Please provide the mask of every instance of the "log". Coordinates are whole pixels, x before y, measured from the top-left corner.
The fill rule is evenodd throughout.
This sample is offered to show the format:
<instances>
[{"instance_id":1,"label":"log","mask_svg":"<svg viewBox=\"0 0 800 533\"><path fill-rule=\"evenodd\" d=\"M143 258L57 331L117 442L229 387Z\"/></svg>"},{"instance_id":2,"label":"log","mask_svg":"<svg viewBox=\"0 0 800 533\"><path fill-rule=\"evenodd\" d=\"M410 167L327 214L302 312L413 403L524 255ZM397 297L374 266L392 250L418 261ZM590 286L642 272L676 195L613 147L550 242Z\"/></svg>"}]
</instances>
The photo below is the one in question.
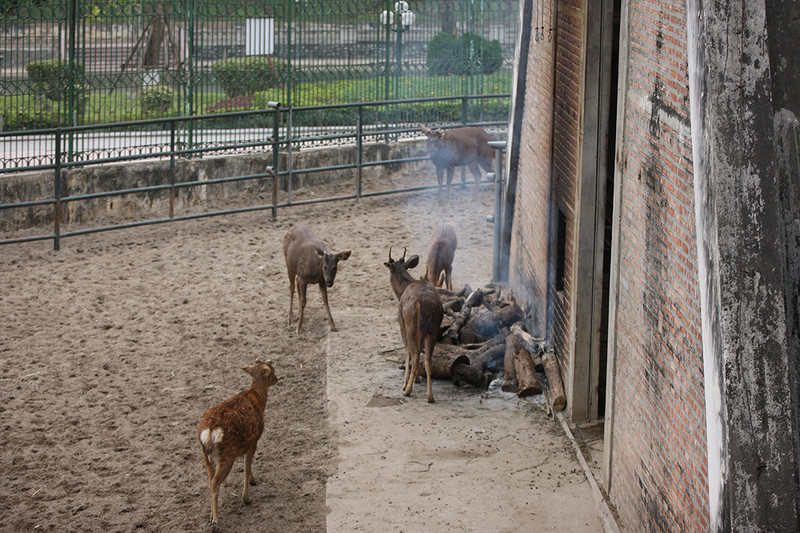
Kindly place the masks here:
<instances>
[{"instance_id":1,"label":"log","mask_svg":"<svg viewBox=\"0 0 800 533\"><path fill-rule=\"evenodd\" d=\"M485 337L492 337L497 334L500 330L513 324L523 318L524 314L521 308L517 305L513 305L494 311L487 311L471 318L465 326L469 328L478 335Z\"/></svg>"},{"instance_id":2,"label":"log","mask_svg":"<svg viewBox=\"0 0 800 533\"><path fill-rule=\"evenodd\" d=\"M443 352L435 349L431 361L432 378L443 379L451 379L453 367L457 364L463 364L470 365L469 357L465 353L451 352ZM422 353L420 356L420 376L424 378L426 374L423 357Z\"/></svg>"},{"instance_id":3,"label":"log","mask_svg":"<svg viewBox=\"0 0 800 533\"><path fill-rule=\"evenodd\" d=\"M514 359L513 354L518 348L521 342L518 335L513 333L506 336L505 351L504 370L501 389L506 392L516 392L518 385L514 363Z\"/></svg>"},{"instance_id":4,"label":"log","mask_svg":"<svg viewBox=\"0 0 800 533\"><path fill-rule=\"evenodd\" d=\"M534 337L524 330L519 322L511 325L511 332L517 334L527 349L535 356L544 351L546 344L544 339Z\"/></svg>"},{"instance_id":5,"label":"log","mask_svg":"<svg viewBox=\"0 0 800 533\"><path fill-rule=\"evenodd\" d=\"M481 289L477 289L470 294L458 315L442 337L441 341L451 344L457 344L459 332L469 318L473 306L479 305L482 300L483 291Z\"/></svg>"},{"instance_id":6,"label":"log","mask_svg":"<svg viewBox=\"0 0 800 533\"><path fill-rule=\"evenodd\" d=\"M480 352L474 355L468 355L471 367L473 366L483 371L493 368L497 360L504 357L506 350L506 345L504 341L502 344L498 344L491 346L487 349Z\"/></svg>"},{"instance_id":7,"label":"log","mask_svg":"<svg viewBox=\"0 0 800 533\"><path fill-rule=\"evenodd\" d=\"M535 371L530 353L521 341L513 352L513 361L518 383L516 392L518 397L524 397L541 393L542 389Z\"/></svg>"},{"instance_id":8,"label":"log","mask_svg":"<svg viewBox=\"0 0 800 533\"><path fill-rule=\"evenodd\" d=\"M471 344L483 342L485 338L476 334L471 328L464 326L458 333L458 344Z\"/></svg>"},{"instance_id":9,"label":"log","mask_svg":"<svg viewBox=\"0 0 800 533\"><path fill-rule=\"evenodd\" d=\"M566 399L564 391L563 382L561 378L559 365L554 353L550 352L542 355L542 365L547 378L551 404L554 411L560 411L564 409L566 405Z\"/></svg>"},{"instance_id":10,"label":"log","mask_svg":"<svg viewBox=\"0 0 800 533\"><path fill-rule=\"evenodd\" d=\"M482 372L481 370L469 364L459 364L454 365L452 380L456 386L460 386L465 383L469 384L475 387L486 389L488 386L490 378L490 374Z\"/></svg>"}]
</instances>

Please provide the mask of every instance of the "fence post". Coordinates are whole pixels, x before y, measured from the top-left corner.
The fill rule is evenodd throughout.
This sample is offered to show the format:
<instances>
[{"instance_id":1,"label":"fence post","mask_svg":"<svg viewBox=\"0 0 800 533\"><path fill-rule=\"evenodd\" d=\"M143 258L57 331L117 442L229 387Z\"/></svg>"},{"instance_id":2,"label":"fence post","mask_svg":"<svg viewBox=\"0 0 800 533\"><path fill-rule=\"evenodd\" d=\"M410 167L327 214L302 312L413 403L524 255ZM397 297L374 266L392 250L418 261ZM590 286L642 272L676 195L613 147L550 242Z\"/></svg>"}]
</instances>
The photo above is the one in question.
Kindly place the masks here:
<instances>
[{"instance_id":1,"label":"fence post","mask_svg":"<svg viewBox=\"0 0 800 533\"><path fill-rule=\"evenodd\" d=\"M60 223L61 201L61 167L62 163L61 142L61 129L57 128L55 135L55 158L54 181L54 198L55 202L54 207L54 251L60 251Z\"/></svg>"},{"instance_id":2,"label":"fence post","mask_svg":"<svg viewBox=\"0 0 800 533\"><path fill-rule=\"evenodd\" d=\"M280 102L269 101L267 106L273 109L273 133L272 137L273 145L273 165L272 169L273 177L272 206L272 218L274 221L277 217L277 211L279 168L279 131L280 109Z\"/></svg>"},{"instance_id":3,"label":"fence post","mask_svg":"<svg viewBox=\"0 0 800 533\"><path fill-rule=\"evenodd\" d=\"M357 184L356 199L360 200L362 192L362 157L363 143L363 105L358 105L358 112L356 128L357 128L356 135L356 157L357 179Z\"/></svg>"},{"instance_id":4,"label":"fence post","mask_svg":"<svg viewBox=\"0 0 800 533\"><path fill-rule=\"evenodd\" d=\"M175 147L176 129L175 120L170 120L170 162L169 171L170 187L169 210L169 217L170 219L174 218L175 183L175 155L176 145Z\"/></svg>"},{"instance_id":5,"label":"fence post","mask_svg":"<svg viewBox=\"0 0 800 533\"><path fill-rule=\"evenodd\" d=\"M292 109L290 106L288 112L286 136L287 150L287 182L286 186L287 190L287 202L290 206L292 202L292 170L293 166L292 157L292 142L293 114Z\"/></svg>"}]
</instances>

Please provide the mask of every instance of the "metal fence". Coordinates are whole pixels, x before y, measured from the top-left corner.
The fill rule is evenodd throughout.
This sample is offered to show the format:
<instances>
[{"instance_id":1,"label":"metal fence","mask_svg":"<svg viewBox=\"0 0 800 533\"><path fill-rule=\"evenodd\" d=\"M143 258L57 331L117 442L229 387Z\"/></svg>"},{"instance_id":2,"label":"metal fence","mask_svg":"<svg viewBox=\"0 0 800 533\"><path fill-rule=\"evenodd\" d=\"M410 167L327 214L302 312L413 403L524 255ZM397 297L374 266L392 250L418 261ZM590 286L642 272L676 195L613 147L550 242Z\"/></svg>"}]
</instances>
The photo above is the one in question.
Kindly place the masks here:
<instances>
[{"instance_id":1,"label":"metal fence","mask_svg":"<svg viewBox=\"0 0 800 533\"><path fill-rule=\"evenodd\" d=\"M431 1L355 0L218 1L209 0L15 0L0 7L0 118L3 131L18 131L266 109L267 101L281 101L286 107L399 100L458 95L507 94L510 90L518 1L454 0ZM227 115L216 120L215 128L241 128L250 126L243 116ZM384 111L379 118L387 126L405 117ZM425 107L415 111L423 122L435 121L436 106L430 106L431 118L424 116ZM324 113L313 119L327 126ZM87 152L77 149L75 157L88 157ZM73 145L67 145L64 153L72 154ZM12 156L0 154L4 163Z\"/></svg>"},{"instance_id":2,"label":"metal fence","mask_svg":"<svg viewBox=\"0 0 800 533\"><path fill-rule=\"evenodd\" d=\"M474 107L480 108L483 100L504 100L505 108L509 105L510 95L437 98L330 106L283 107L272 101L269 110L225 113L223 119L260 122L264 127L238 131L229 130L213 142L191 147L181 140L181 133L192 130L191 123L215 120L213 116L177 117L108 125L77 126L19 133L0 133L0 141L9 136L31 137L26 141L53 155L49 163L25 168L31 171L52 172L52 183L23 188L30 196L11 202L6 198L0 204L0 218L13 211L45 210L53 231L41 235L36 227L24 231L25 236L0 235L0 245L47 240L52 240L55 250L59 249L62 238L124 228L259 210L270 210L275 218L278 208L315 203L435 189L434 172L397 183L380 179L366 187L361 175L365 169L428 160L425 153L397 158L379 156L372 159L365 157L365 144L385 145L384 140L419 135L417 126L377 127L364 118L387 106L401 110L431 104L453 103L465 112ZM164 217L147 213L137 220L98 226L95 220L69 228L64 227L62 214L67 207L108 199L119 201L122 197L150 195L151 201L154 194L164 197ZM101 183L92 183L92 190L75 193L61 181L66 171L132 163L143 160L168 162L166 173L148 183L124 189ZM210 156L250 153L270 154L271 165L246 175L220 175L213 178L178 180L175 174L176 160L199 159ZM175 200L181 191L242 182L258 182L263 190L270 191L267 203L237 197L237 207L218 209L198 209L182 212L176 209ZM107 150L105 156L88 161L70 161L63 149L71 139L97 139L99 143L127 146L135 145L140 131L149 128L160 132L160 142L154 143L151 136L144 141L150 151L137 153ZM350 145L353 149L343 161L333 165L294 167L291 154L301 147L333 144ZM331 171L347 171L349 178L340 183L336 194L325 196L311 191L304 196L293 194L294 177ZM321 113L340 113L354 117L347 127L326 129L293 127L293 119ZM508 125L506 117L470 123L495 132L495 137L503 137ZM459 123L467 123L466 113Z\"/></svg>"}]
</instances>

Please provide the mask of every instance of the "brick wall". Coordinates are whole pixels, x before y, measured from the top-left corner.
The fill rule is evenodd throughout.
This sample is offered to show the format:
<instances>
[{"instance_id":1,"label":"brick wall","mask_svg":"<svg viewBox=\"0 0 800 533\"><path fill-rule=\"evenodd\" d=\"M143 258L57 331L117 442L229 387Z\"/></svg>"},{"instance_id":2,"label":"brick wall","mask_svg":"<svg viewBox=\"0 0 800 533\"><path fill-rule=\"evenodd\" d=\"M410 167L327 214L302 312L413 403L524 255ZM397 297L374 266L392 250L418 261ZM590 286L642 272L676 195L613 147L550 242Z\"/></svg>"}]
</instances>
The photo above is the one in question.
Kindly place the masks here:
<instances>
[{"instance_id":1,"label":"brick wall","mask_svg":"<svg viewBox=\"0 0 800 533\"><path fill-rule=\"evenodd\" d=\"M694 210L689 113L685 2L678 0L655 2L636 0L629 2L629 64L625 102L623 162L621 182L619 274L614 404L614 454L610 495L625 523L640 531L705 531L708 527L708 502L704 388Z\"/></svg>"},{"instance_id":2,"label":"brick wall","mask_svg":"<svg viewBox=\"0 0 800 533\"><path fill-rule=\"evenodd\" d=\"M615 366L613 398L614 420L609 497L629 531L708 531L708 498L704 392L689 115L685 6L684 0L624 0L629 16L622 48L628 50L627 85L621 88L619 105L624 105L623 146L618 148L621 169L616 181L620 188L618 254L616 345L610 347ZM536 314L546 310L550 180L552 171L554 203L566 216L566 256L564 289L554 300L554 342L563 373L572 357L570 312L576 248L574 234L581 151L584 1L565 0L558 2L556 41L531 42L521 135L515 217L512 232L510 280L516 292L530 298Z\"/></svg>"},{"instance_id":3,"label":"brick wall","mask_svg":"<svg viewBox=\"0 0 800 533\"><path fill-rule=\"evenodd\" d=\"M544 41L536 42L532 41L529 46L527 83L525 89L525 106L522 120L515 214L510 250L509 280L516 294L533 304L531 332L537 336L546 336L547 263L549 226L552 137L552 111L554 43Z\"/></svg>"}]
</instances>

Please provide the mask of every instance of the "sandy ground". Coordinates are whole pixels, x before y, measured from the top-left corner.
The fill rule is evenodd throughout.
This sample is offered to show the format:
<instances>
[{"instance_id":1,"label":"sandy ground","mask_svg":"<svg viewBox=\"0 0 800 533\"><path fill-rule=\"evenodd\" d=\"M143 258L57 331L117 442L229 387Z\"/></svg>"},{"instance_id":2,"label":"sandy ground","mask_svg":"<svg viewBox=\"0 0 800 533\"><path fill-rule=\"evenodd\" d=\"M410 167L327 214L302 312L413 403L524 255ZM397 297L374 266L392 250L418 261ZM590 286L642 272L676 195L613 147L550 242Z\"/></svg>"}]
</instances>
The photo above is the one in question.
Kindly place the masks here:
<instances>
[{"instance_id":1,"label":"sandy ground","mask_svg":"<svg viewBox=\"0 0 800 533\"><path fill-rule=\"evenodd\" d=\"M266 211L68 238L56 253L47 242L0 247L0 502L0 531L116 532L129 531L205 531L209 508L207 481L196 439L196 425L203 412L250 384L241 367L260 357L272 359L282 382L271 389L254 472L259 484L249 492L254 503L247 508L241 503L242 461L238 461L220 493L221 528L229 532L407 531L602 531L585 476L560 426L532 402L437 381L435 405L426 404L423 383L407 398L401 397L400 338L385 262L390 244L425 258L429 231L439 218L455 226L459 239L454 268L454 286L482 286L491 279L491 193L487 188L477 202L469 200L470 191L460 193L449 206L437 206L434 192L331 203L282 210L274 222ZM288 284L280 243L288 227L299 221L309 224L333 251L353 250L328 294L339 332L330 333L317 289L310 286L305 328L299 335L287 324Z\"/></svg>"}]
</instances>

